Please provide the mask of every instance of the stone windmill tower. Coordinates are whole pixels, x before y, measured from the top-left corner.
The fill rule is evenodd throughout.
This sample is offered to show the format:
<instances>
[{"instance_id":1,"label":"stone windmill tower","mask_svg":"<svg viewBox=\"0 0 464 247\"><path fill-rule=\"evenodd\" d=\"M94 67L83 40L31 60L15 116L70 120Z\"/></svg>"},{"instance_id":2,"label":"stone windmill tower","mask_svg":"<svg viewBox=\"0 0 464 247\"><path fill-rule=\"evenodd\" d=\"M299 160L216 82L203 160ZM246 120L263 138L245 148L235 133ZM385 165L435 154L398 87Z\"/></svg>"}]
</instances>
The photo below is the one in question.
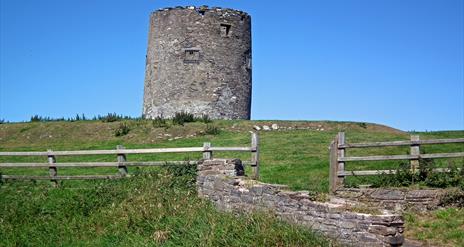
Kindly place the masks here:
<instances>
[{"instance_id":1,"label":"stone windmill tower","mask_svg":"<svg viewBox=\"0 0 464 247\"><path fill-rule=\"evenodd\" d=\"M161 9L152 13L150 17L150 24L146 62L146 71L144 89L143 115L147 118L154 118L158 116L171 117L177 112L185 111L198 116L205 114L214 119L250 119L252 83L251 40L251 17L241 10L201 7L181 7Z\"/></svg>"}]
</instances>

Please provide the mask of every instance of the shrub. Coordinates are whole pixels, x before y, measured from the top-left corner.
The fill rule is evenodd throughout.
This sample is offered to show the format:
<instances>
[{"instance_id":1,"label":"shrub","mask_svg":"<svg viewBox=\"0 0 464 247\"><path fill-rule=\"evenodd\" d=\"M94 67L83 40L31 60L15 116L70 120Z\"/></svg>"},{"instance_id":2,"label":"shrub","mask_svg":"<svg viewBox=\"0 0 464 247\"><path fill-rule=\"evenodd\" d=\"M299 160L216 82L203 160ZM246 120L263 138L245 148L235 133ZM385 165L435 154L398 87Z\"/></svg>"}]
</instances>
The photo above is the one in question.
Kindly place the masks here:
<instances>
[{"instance_id":1,"label":"shrub","mask_svg":"<svg viewBox=\"0 0 464 247\"><path fill-rule=\"evenodd\" d=\"M367 124L364 122L359 123L357 124L362 128L366 129L367 128Z\"/></svg>"},{"instance_id":2,"label":"shrub","mask_svg":"<svg viewBox=\"0 0 464 247\"><path fill-rule=\"evenodd\" d=\"M196 164L167 164L166 167L167 171L173 176L176 178L172 179L170 185L172 188L179 187L188 188L194 186L195 184L197 172L197 168ZM187 159L186 162L188 161Z\"/></svg>"},{"instance_id":3,"label":"shrub","mask_svg":"<svg viewBox=\"0 0 464 247\"><path fill-rule=\"evenodd\" d=\"M105 116L98 116L101 121L104 122L114 122L122 119L122 116L119 116L115 113L109 113Z\"/></svg>"},{"instance_id":4,"label":"shrub","mask_svg":"<svg viewBox=\"0 0 464 247\"><path fill-rule=\"evenodd\" d=\"M195 121L195 118L193 114L192 113L184 112L186 111L182 111L180 112L176 112L172 120L173 122L173 124L182 125L184 125L184 123L193 122Z\"/></svg>"},{"instance_id":5,"label":"shrub","mask_svg":"<svg viewBox=\"0 0 464 247\"><path fill-rule=\"evenodd\" d=\"M379 176L373 180L372 186L375 187L389 187L387 186L400 187L409 186L415 184L438 188L455 187L460 187L464 190L464 171L463 167L459 167L450 162L447 168L450 172L440 172L434 170L435 164L432 159L421 159L418 173L413 173L410 169L410 164L406 162L401 163L397 169L396 174Z\"/></svg>"},{"instance_id":6,"label":"shrub","mask_svg":"<svg viewBox=\"0 0 464 247\"><path fill-rule=\"evenodd\" d=\"M157 128L168 127L167 121L161 116L157 116L156 118L152 120L152 123L153 127Z\"/></svg>"},{"instance_id":7,"label":"shrub","mask_svg":"<svg viewBox=\"0 0 464 247\"><path fill-rule=\"evenodd\" d=\"M86 120L86 118L84 114L81 115L77 114L76 115L73 119L73 117L67 118L62 117L58 118L50 117L47 116L47 117L40 116L36 114L30 118L30 122L51 122L64 121L71 122L83 120Z\"/></svg>"},{"instance_id":8,"label":"shrub","mask_svg":"<svg viewBox=\"0 0 464 247\"><path fill-rule=\"evenodd\" d=\"M130 128L127 124L123 122L124 123L120 123L120 124L116 130L115 131L115 135L116 137L123 136L128 134L130 130Z\"/></svg>"},{"instance_id":9,"label":"shrub","mask_svg":"<svg viewBox=\"0 0 464 247\"><path fill-rule=\"evenodd\" d=\"M211 135L218 135L220 133L220 129L218 127L211 125L207 125L204 132L206 133L204 134Z\"/></svg>"},{"instance_id":10,"label":"shrub","mask_svg":"<svg viewBox=\"0 0 464 247\"><path fill-rule=\"evenodd\" d=\"M31 117L30 122L38 122L42 121L42 117L38 115L35 115Z\"/></svg>"},{"instance_id":11,"label":"shrub","mask_svg":"<svg viewBox=\"0 0 464 247\"><path fill-rule=\"evenodd\" d=\"M394 174L389 175L383 174L381 176L375 177L378 179L374 179L372 183L372 187L390 187L388 186L396 187L400 187L409 186L414 183L413 182L415 180L415 174L412 173L410 169L409 163L405 162L402 162L396 170L396 173Z\"/></svg>"},{"instance_id":12,"label":"shrub","mask_svg":"<svg viewBox=\"0 0 464 247\"><path fill-rule=\"evenodd\" d=\"M6 123L5 122L5 120L4 119L0 119L0 124Z\"/></svg>"},{"instance_id":13,"label":"shrub","mask_svg":"<svg viewBox=\"0 0 464 247\"><path fill-rule=\"evenodd\" d=\"M463 169L459 170L458 167L453 164L449 164L448 168L450 172L442 173L431 171L429 172L426 177L423 178L424 182L427 186L434 187L442 188L451 187L462 186L463 188L464 182L464 173Z\"/></svg>"}]
</instances>

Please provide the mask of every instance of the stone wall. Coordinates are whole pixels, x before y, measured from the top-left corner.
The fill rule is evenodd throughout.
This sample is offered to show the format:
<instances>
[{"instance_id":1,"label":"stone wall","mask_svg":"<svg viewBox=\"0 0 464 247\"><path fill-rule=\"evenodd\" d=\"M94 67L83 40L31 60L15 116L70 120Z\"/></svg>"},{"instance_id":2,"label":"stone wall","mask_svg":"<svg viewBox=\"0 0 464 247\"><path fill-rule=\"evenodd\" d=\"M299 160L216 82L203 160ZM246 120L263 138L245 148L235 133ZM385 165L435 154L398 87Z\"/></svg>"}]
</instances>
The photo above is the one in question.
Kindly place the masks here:
<instances>
[{"instance_id":1,"label":"stone wall","mask_svg":"<svg viewBox=\"0 0 464 247\"><path fill-rule=\"evenodd\" d=\"M410 209L420 211L435 209L441 204L443 196L447 194L448 190L440 189L418 189L396 188L341 188L335 192L335 196L366 203L371 205L397 211L402 211L405 209Z\"/></svg>"},{"instance_id":2,"label":"stone wall","mask_svg":"<svg viewBox=\"0 0 464 247\"><path fill-rule=\"evenodd\" d=\"M152 13L150 18L144 92L143 115L148 118L154 118L160 116L170 118L177 112L185 111L198 116L205 114L214 119L250 119L252 80L251 18L247 13L241 11L216 7L212 8L203 7L178 7L161 9Z\"/></svg>"},{"instance_id":3,"label":"stone wall","mask_svg":"<svg viewBox=\"0 0 464 247\"><path fill-rule=\"evenodd\" d=\"M288 222L305 226L333 239L344 245L365 246L398 246L403 244L403 220L402 216L385 211L381 214L377 215L347 211L347 205L343 203L333 203L312 201L307 192L295 192L286 190L286 186L262 183L248 178L244 176L244 170L240 160L232 160L217 159L200 161L198 167L197 186L199 195L210 200L221 210L243 213L258 210L268 211Z\"/></svg>"}]
</instances>

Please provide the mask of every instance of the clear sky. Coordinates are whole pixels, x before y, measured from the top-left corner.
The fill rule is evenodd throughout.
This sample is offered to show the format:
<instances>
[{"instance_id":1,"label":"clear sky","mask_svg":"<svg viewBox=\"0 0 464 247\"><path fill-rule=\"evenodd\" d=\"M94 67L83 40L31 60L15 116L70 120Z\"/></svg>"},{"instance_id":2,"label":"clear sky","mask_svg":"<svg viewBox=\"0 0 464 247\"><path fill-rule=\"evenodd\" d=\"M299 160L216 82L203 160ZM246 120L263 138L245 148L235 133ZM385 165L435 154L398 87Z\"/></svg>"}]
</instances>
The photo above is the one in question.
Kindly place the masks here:
<instances>
[{"instance_id":1,"label":"clear sky","mask_svg":"<svg viewBox=\"0 0 464 247\"><path fill-rule=\"evenodd\" d=\"M241 0L205 1L143 0L0 0L0 119L15 121L29 120L30 116L36 114L53 117L70 117L79 112L89 116L111 112L134 116L141 116L149 13L166 6L206 5L236 8L249 13L252 17L253 51L253 86L252 119L337 120L375 122L406 130L429 130L464 129L464 0L337 0L321 1L299 0L276 1Z\"/></svg>"}]
</instances>

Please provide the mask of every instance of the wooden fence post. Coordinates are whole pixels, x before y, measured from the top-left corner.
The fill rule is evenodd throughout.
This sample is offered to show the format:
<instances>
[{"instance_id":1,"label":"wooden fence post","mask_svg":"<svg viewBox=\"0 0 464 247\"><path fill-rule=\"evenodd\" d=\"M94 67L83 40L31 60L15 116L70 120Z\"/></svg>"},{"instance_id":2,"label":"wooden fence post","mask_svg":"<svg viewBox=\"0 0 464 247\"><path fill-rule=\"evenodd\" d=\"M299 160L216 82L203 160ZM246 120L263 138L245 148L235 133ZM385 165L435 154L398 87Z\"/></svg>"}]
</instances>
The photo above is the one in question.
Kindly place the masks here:
<instances>
[{"instance_id":1,"label":"wooden fence post","mask_svg":"<svg viewBox=\"0 0 464 247\"><path fill-rule=\"evenodd\" d=\"M212 151L209 150L210 146L211 148L211 143L207 142L204 142L203 145L203 159L208 160L212 159L213 155L212 156Z\"/></svg>"},{"instance_id":2,"label":"wooden fence post","mask_svg":"<svg viewBox=\"0 0 464 247\"><path fill-rule=\"evenodd\" d=\"M121 176L125 176L129 173L128 172L127 166L126 166L122 163L127 161L126 155L124 154L117 154L117 161L119 162L118 167L119 173ZM123 145L117 145L117 150L125 149Z\"/></svg>"},{"instance_id":3,"label":"wooden fence post","mask_svg":"<svg viewBox=\"0 0 464 247\"><path fill-rule=\"evenodd\" d=\"M345 156L345 148L340 148L339 145L345 145L345 132L339 132L338 135L338 143L337 148L338 158L344 158ZM337 175L337 186L344 186L344 183L345 175ZM344 172L345 170L345 162L343 161L338 161L338 166L337 173L340 172Z\"/></svg>"},{"instance_id":4,"label":"wooden fence post","mask_svg":"<svg viewBox=\"0 0 464 247\"><path fill-rule=\"evenodd\" d=\"M251 154L251 158L253 173L253 179L258 180L259 178L259 137L257 133L255 132L254 131L251 135L251 147L252 149Z\"/></svg>"},{"instance_id":5,"label":"wooden fence post","mask_svg":"<svg viewBox=\"0 0 464 247\"><path fill-rule=\"evenodd\" d=\"M53 177L57 176L57 167L53 164L56 163L56 157L50 154L48 155L49 171L49 176ZM53 187L57 187L58 185L58 180L54 179L49 180L51 181ZM51 150L46 150L50 153L53 151Z\"/></svg>"},{"instance_id":6,"label":"wooden fence post","mask_svg":"<svg viewBox=\"0 0 464 247\"><path fill-rule=\"evenodd\" d=\"M338 138L336 137L331 143L329 147L329 152L330 156L329 159L330 163L329 174L329 192L332 193L336 191L337 187L337 181L338 159L337 154L338 156L337 150L338 142Z\"/></svg>"},{"instance_id":7,"label":"wooden fence post","mask_svg":"<svg viewBox=\"0 0 464 247\"><path fill-rule=\"evenodd\" d=\"M420 145L418 144L411 144L410 151L410 155L420 155ZM415 173L417 169L418 169L420 165L419 163L419 159L411 159L410 162L410 167L413 173ZM419 135L412 135L411 134L410 139L412 142L417 141L421 140L420 139Z\"/></svg>"}]
</instances>

